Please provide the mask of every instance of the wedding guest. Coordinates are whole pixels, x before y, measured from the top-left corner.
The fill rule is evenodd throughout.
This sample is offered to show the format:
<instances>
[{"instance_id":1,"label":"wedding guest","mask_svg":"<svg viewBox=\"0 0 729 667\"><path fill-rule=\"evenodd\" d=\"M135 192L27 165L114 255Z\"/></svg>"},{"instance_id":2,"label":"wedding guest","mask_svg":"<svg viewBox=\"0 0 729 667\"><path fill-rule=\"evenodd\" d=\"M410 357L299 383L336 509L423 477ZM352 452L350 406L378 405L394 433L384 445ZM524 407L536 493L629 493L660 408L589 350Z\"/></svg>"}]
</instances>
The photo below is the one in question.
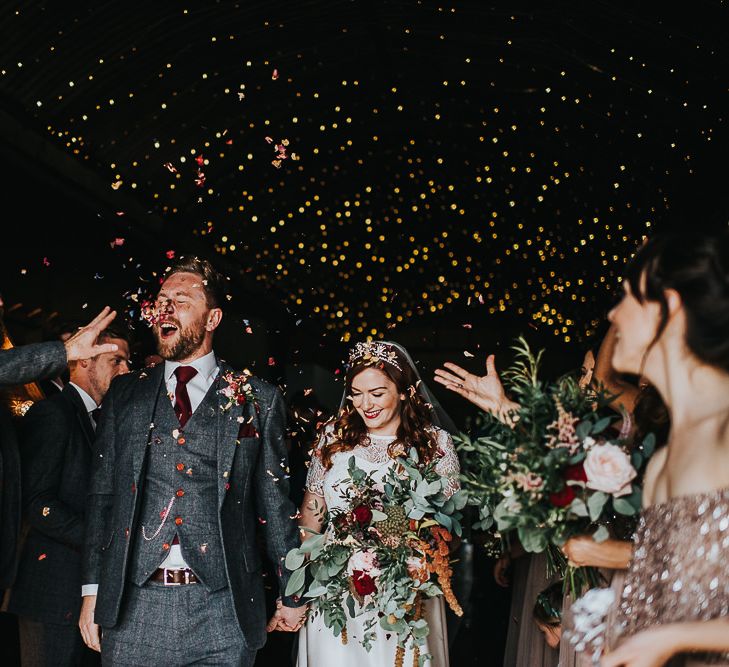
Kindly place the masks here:
<instances>
[{"instance_id":1,"label":"wedding guest","mask_svg":"<svg viewBox=\"0 0 729 667\"><path fill-rule=\"evenodd\" d=\"M182 257L165 275L155 302L156 321L152 329L163 364L115 379L107 395L95 443L89 492L82 574L83 601L79 624L86 645L102 653L103 664L154 665L224 664L250 667L266 638L264 591L256 535L261 529L284 598L267 628L294 631L306 613L300 602L283 594L289 576L282 563L287 552L298 545L295 507L289 500L286 474L285 407L280 391L266 382L237 372L214 354L213 336L223 316L224 280L206 260Z\"/></svg>"},{"instance_id":2,"label":"wedding guest","mask_svg":"<svg viewBox=\"0 0 729 667\"><path fill-rule=\"evenodd\" d=\"M60 393L33 405L24 419L21 452L23 515L29 530L20 558L17 577L11 593L8 610L19 617L21 660L23 667L68 666L81 665L86 651L76 624L81 604L81 552L83 547L84 521L94 435L99 408L113 378L129 371L129 348L126 334L107 328L98 335L98 342L115 344L117 349L89 359L69 361L69 381Z\"/></svg>"},{"instance_id":3,"label":"wedding guest","mask_svg":"<svg viewBox=\"0 0 729 667\"><path fill-rule=\"evenodd\" d=\"M725 234L717 236L672 235L654 238L641 248L627 270L622 301L609 313L618 337L612 360L615 370L642 375L655 387L668 407L671 424L667 445L650 459L645 476L642 510L635 538L635 546L620 603L616 628L622 640L617 648L603 658L602 667L658 667L665 664L687 666L729 663L729 560L724 556L729 544L729 265L729 237Z\"/></svg>"},{"instance_id":4,"label":"wedding guest","mask_svg":"<svg viewBox=\"0 0 729 667\"><path fill-rule=\"evenodd\" d=\"M563 584L561 580L552 584L540 593L533 608L533 618L536 625L543 636L545 642L550 648L555 649L559 646L562 634L562 618Z\"/></svg>"},{"instance_id":5,"label":"wedding guest","mask_svg":"<svg viewBox=\"0 0 729 667\"><path fill-rule=\"evenodd\" d=\"M9 386L31 382L62 373L68 361L91 357L116 350L115 346L109 343L97 345L97 337L113 320L116 313L107 307L93 320L65 342L54 342L35 344L0 351L0 386ZM0 591L10 587L15 577L21 514L20 465L15 427L6 406L0 404ZM3 304L0 296L0 315Z\"/></svg>"},{"instance_id":6,"label":"wedding guest","mask_svg":"<svg viewBox=\"0 0 729 667\"><path fill-rule=\"evenodd\" d=\"M539 593L553 582L547 574L547 557L545 553L525 553L520 544L512 544L510 552L502 556L495 565L494 576L500 585L508 585L507 569L513 565L512 581L513 585L509 624L503 662L504 667L554 667L557 663L559 655L557 650L544 642L542 635L531 619L535 602ZM486 362L486 376L476 376L450 361L443 364L447 370L439 369L435 371L435 380L505 423L511 423L513 411L518 410L518 404L508 398L495 366L495 355L488 355ZM584 361L589 365L589 358Z\"/></svg>"}]
</instances>

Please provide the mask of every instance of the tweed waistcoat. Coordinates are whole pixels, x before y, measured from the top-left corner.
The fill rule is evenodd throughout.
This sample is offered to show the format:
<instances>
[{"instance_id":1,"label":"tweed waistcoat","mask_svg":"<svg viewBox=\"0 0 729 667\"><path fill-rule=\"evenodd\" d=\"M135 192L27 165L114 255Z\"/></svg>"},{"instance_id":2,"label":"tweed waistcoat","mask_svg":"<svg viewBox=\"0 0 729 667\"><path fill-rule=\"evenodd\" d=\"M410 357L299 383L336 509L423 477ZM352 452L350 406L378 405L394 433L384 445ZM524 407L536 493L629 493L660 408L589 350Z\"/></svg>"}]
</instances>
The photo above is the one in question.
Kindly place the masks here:
<instances>
[{"instance_id":1,"label":"tweed waistcoat","mask_svg":"<svg viewBox=\"0 0 729 667\"><path fill-rule=\"evenodd\" d=\"M154 416L143 488L143 498L130 565L130 579L137 585L144 584L167 556L176 534L178 538L184 559L209 590L218 590L228 585L223 554L218 510L216 433L220 398L217 393L217 382L214 382L183 430L166 395L166 387L162 383Z\"/></svg>"}]
</instances>

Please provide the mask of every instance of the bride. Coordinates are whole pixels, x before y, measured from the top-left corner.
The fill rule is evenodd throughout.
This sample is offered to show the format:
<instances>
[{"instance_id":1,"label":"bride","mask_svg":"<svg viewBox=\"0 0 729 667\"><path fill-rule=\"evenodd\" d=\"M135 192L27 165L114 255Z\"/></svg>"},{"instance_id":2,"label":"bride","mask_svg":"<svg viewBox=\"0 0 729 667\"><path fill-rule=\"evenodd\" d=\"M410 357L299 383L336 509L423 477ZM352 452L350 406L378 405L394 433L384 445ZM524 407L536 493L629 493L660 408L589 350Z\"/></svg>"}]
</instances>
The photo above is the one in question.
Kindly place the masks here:
<instances>
[{"instance_id":1,"label":"bride","mask_svg":"<svg viewBox=\"0 0 729 667\"><path fill-rule=\"evenodd\" d=\"M346 507L343 485L348 481L347 463L353 455L359 467L372 474L376 481L383 480L396 457L415 447L421 460L437 460L436 471L449 479L447 494L451 495L459 489L459 464L450 435L439 426L451 425L420 379L412 361L403 347L391 342L358 343L350 353L344 396L337 418L324 427L313 455L307 478L306 491L301 510L302 538L323 530L327 510ZM376 625L377 635L369 653L360 645L369 614L347 619L347 644L325 626L320 614L312 614L300 632L297 667L377 667L395 664L397 636ZM425 616L430 629L426 645L420 650L433 656L426 667L448 667L446 623L443 597L428 599L425 604ZM407 646L403 665L413 665L413 647Z\"/></svg>"}]
</instances>

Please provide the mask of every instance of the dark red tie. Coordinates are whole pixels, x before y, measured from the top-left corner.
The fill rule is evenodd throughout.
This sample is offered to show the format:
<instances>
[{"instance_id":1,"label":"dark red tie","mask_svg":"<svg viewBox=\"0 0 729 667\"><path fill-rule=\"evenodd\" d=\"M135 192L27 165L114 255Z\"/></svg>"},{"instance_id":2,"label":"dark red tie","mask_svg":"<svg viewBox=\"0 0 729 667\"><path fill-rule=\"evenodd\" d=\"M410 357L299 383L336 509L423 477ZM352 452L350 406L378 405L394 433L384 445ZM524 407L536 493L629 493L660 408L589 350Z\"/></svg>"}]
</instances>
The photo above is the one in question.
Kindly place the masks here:
<instances>
[{"instance_id":1,"label":"dark red tie","mask_svg":"<svg viewBox=\"0 0 729 667\"><path fill-rule=\"evenodd\" d=\"M183 429L192 414L192 408L190 398L187 389L187 383L197 374L197 370L193 367L189 366L178 366L174 371L177 381L175 392L175 397L174 410Z\"/></svg>"}]
</instances>

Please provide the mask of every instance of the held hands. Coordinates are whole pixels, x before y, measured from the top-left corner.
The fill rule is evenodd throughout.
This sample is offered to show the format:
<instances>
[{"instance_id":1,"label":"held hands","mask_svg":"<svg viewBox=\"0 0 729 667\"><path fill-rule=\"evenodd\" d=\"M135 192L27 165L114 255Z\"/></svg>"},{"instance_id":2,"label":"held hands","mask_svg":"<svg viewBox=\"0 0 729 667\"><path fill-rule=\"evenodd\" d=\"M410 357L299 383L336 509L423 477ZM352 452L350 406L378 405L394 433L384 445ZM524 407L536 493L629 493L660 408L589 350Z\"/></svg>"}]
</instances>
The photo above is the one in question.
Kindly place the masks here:
<instances>
[{"instance_id":1,"label":"held hands","mask_svg":"<svg viewBox=\"0 0 729 667\"><path fill-rule=\"evenodd\" d=\"M480 376L471 373L451 362L444 363L445 369L436 369L434 379L447 388L462 396L483 410L497 417L502 421L507 421L506 416L509 411L516 409L518 405L507 398L502 384L495 367L495 355L488 355L486 362L486 375Z\"/></svg>"},{"instance_id":2,"label":"held hands","mask_svg":"<svg viewBox=\"0 0 729 667\"><path fill-rule=\"evenodd\" d=\"M267 632L277 631L292 632L296 632L303 626L306 621L308 610L308 606L304 606L295 608L284 606L279 598L276 603L276 611L267 626Z\"/></svg>"},{"instance_id":3,"label":"held hands","mask_svg":"<svg viewBox=\"0 0 729 667\"><path fill-rule=\"evenodd\" d=\"M96 595L90 595L85 597L84 595L79 620L79 626L82 636L84 642L87 646L95 651L100 652L100 630L98 625L94 623L94 613L96 601Z\"/></svg>"},{"instance_id":4,"label":"held hands","mask_svg":"<svg viewBox=\"0 0 729 667\"><path fill-rule=\"evenodd\" d=\"M81 328L75 333L64 343L68 361L73 361L81 359L88 359L104 353L112 352L117 350L117 345L109 343L97 345L96 342L99 335L112 321L117 313L106 306L89 324Z\"/></svg>"}]
</instances>

